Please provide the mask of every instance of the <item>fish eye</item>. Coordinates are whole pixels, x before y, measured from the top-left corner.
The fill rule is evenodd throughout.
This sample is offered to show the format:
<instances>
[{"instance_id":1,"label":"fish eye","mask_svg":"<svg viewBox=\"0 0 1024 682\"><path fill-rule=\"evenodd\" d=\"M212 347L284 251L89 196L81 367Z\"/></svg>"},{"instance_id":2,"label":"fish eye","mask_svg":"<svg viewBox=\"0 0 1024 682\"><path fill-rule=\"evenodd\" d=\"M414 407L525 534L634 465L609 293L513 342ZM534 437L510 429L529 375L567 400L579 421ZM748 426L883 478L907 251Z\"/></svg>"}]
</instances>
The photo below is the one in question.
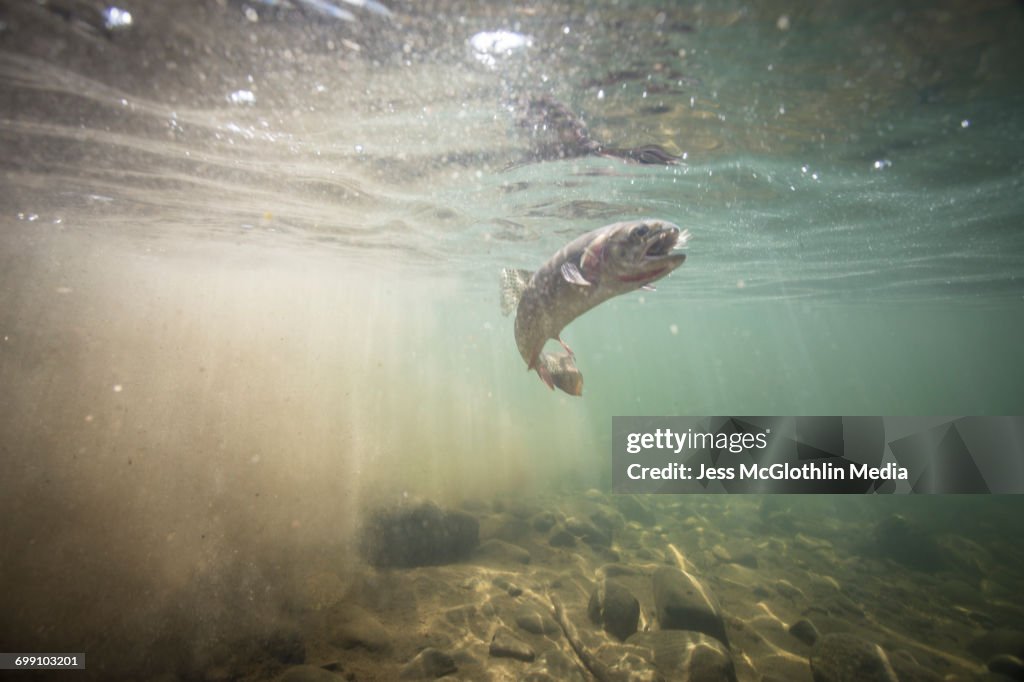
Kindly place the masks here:
<instances>
[{"instance_id":1,"label":"fish eye","mask_svg":"<svg viewBox=\"0 0 1024 682\"><path fill-rule=\"evenodd\" d=\"M634 228L631 233L631 237L638 239L642 239L647 236L650 230L647 225L641 225Z\"/></svg>"}]
</instances>

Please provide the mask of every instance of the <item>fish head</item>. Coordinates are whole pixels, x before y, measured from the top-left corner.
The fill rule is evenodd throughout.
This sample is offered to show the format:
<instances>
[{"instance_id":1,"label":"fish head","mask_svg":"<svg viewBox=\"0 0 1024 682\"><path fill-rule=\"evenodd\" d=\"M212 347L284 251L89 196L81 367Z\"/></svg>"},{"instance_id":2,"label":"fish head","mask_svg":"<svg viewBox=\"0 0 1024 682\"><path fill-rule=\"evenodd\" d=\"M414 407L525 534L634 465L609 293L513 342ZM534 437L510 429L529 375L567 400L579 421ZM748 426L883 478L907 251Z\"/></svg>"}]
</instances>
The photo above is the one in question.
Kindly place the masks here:
<instances>
[{"instance_id":1,"label":"fish head","mask_svg":"<svg viewBox=\"0 0 1024 682\"><path fill-rule=\"evenodd\" d=\"M645 219L618 223L608 226L595 240L583 258L585 270L598 267L598 259L601 281L617 288L633 289L639 288L663 277L682 265L687 255L679 251L689 241L690 233L667 221L654 219Z\"/></svg>"}]
</instances>

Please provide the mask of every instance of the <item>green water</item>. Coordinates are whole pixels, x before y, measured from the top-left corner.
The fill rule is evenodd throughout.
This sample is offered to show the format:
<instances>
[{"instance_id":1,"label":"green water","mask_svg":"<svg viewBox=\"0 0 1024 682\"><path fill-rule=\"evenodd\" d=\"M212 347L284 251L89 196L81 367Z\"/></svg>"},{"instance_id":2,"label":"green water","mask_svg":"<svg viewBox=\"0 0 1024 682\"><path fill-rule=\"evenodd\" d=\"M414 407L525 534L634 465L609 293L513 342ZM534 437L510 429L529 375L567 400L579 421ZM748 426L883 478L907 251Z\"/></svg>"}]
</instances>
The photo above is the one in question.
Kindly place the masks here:
<instances>
[{"instance_id":1,"label":"green water","mask_svg":"<svg viewBox=\"0 0 1024 682\"><path fill-rule=\"evenodd\" d=\"M253 22L241 3L150 3L132 2L133 28L108 34L39 2L0 7L0 511L0 584L25 583L22 596L4 595L10 642L62 613L72 634L95 630L73 616L111 594L97 621L116 622L117 606L149 594L156 605L240 553L332 547L349 534L366 504L418 497L455 501L531 490L608 488L612 415L1010 415L1024 412L1024 123L1019 76L1024 18L1018 3L731 3L402 4L391 23L365 17L351 25L261 4ZM549 391L524 366L497 301L501 267L536 268L572 237L602 225L641 216L665 218L693 231L687 263L651 291L626 294L579 318L564 331L587 382L581 400ZM550 94L584 117L595 137L614 145L659 144L686 159L677 167L639 166L600 158L534 160L508 103L523 92ZM530 36L532 45L482 64L469 46L472 35L498 29ZM78 563L87 594L69 590L65 562ZM229 100L238 91L251 92L252 105Z\"/></svg>"}]
</instances>

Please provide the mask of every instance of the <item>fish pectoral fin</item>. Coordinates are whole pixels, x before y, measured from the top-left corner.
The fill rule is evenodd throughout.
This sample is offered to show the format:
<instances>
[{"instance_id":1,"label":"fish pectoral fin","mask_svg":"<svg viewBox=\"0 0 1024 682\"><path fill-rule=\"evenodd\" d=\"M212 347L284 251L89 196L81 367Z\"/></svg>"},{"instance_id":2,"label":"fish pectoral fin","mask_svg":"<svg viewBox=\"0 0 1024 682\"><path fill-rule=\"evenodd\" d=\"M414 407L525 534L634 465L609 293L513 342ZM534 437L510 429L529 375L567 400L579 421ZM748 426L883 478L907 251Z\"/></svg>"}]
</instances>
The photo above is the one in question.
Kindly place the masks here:
<instances>
[{"instance_id":1,"label":"fish pectoral fin","mask_svg":"<svg viewBox=\"0 0 1024 682\"><path fill-rule=\"evenodd\" d=\"M560 271L563 277L567 282L583 286L591 286L591 283L582 274L576 265L570 262L566 262L561 265Z\"/></svg>"},{"instance_id":2,"label":"fish pectoral fin","mask_svg":"<svg viewBox=\"0 0 1024 682\"><path fill-rule=\"evenodd\" d=\"M528 286L533 274L530 270L518 269L510 269L506 268L501 271L501 313L506 316L516 309L523 292Z\"/></svg>"},{"instance_id":3,"label":"fish pectoral fin","mask_svg":"<svg viewBox=\"0 0 1024 682\"><path fill-rule=\"evenodd\" d=\"M641 289L646 291L655 292L656 288L652 285L650 284L646 284L641 287Z\"/></svg>"}]
</instances>

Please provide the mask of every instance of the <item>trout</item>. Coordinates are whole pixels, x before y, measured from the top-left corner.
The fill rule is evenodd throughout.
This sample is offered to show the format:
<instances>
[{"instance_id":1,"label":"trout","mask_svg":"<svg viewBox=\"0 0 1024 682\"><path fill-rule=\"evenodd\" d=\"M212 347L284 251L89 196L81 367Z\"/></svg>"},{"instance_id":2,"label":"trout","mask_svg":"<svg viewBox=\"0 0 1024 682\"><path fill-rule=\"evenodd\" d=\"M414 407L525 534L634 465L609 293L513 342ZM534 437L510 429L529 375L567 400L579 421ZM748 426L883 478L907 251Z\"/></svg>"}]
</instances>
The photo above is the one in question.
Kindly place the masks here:
<instances>
[{"instance_id":1,"label":"trout","mask_svg":"<svg viewBox=\"0 0 1024 682\"><path fill-rule=\"evenodd\" d=\"M646 219L616 223L594 230L578 237L560 250L535 272L515 269L502 270L502 311L506 316L515 310L515 340L529 371L536 371L544 383L553 390L556 386L570 395L581 395L583 382L573 352L560 337L561 332L571 321L612 297L642 288L652 290L651 283L665 276L684 263L686 255L677 251L686 245L691 235L674 224L663 220ZM543 353L543 347L549 339L558 340L565 353Z\"/></svg>"},{"instance_id":2,"label":"trout","mask_svg":"<svg viewBox=\"0 0 1024 682\"><path fill-rule=\"evenodd\" d=\"M666 165L677 165L681 159L657 144L648 144L630 148L615 148L602 143L592 136L585 122L562 103L547 95L521 97L518 103L519 113L519 126L530 129L536 153L541 159L562 159L594 155L619 158L632 163Z\"/></svg>"}]
</instances>

